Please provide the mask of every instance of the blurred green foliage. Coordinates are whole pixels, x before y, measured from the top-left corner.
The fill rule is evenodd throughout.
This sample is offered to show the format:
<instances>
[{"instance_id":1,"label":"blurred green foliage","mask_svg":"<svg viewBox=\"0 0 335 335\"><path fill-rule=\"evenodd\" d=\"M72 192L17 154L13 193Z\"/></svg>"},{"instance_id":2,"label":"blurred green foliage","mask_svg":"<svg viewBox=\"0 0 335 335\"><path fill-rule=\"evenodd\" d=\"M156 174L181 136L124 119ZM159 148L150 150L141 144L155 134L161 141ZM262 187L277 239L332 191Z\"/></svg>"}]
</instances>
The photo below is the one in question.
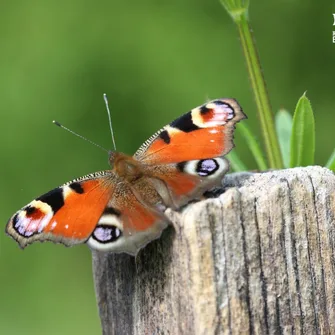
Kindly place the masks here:
<instances>
[{"instance_id":1,"label":"blurred green foliage","mask_svg":"<svg viewBox=\"0 0 335 335\"><path fill-rule=\"evenodd\" d=\"M66 181L90 172L108 168L106 156L104 152L60 130L50 122L55 119L104 146L111 148L111 141L102 94L106 92L109 98L118 150L132 154L141 143L162 126L190 109L204 103L208 98L231 97L237 98L248 116L247 124L256 135L259 131L255 108L234 24L217 0L115 1L82 2L78 1L19 1L2 3L0 15L1 40L0 67L2 188L1 194L3 231L8 218L17 210L35 197ZM324 164L334 147L335 97L333 93L335 46L332 41L334 1L326 0L321 3L310 0L266 2L251 1L250 15L274 111L284 108L293 113L298 98L306 89L313 106L316 128L316 164ZM85 245L69 249L59 245L36 243L23 251L4 234L0 234L0 334L100 334L100 328L93 287L90 252ZM236 151L249 166L257 167L241 137L237 136Z\"/></svg>"},{"instance_id":2,"label":"blurred green foliage","mask_svg":"<svg viewBox=\"0 0 335 335\"><path fill-rule=\"evenodd\" d=\"M292 116L288 111L284 109L280 109L276 114L275 116L275 120L276 132L278 136L282 156L285 169L290 167L290 150L292 130L293 117Z\"/></svg>"}]
</instances>

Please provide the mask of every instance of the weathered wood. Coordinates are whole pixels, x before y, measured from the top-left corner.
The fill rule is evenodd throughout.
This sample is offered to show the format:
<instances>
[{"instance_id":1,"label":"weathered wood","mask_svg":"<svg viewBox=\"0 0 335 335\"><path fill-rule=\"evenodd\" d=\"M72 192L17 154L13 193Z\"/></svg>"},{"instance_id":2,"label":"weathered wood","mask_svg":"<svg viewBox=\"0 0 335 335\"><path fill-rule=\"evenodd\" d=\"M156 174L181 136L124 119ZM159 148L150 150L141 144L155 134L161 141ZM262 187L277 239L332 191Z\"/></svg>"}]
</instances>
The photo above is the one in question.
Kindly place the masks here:
<instances>
[{"instance_id":1,"label":"weathered wood","mask_svg":"<svg viewBox=\"0 0 335 335\"><path fill-rule=\"evenodd\" d=\"M104 335L115 334L200 334L335 334L335 176L329 170L318 167L309 167L252 174L232 174L225 178L226 191L219 197L191 204L178 213L168 210L167 214L174 224L165 231L160 239L151 243L139 253L135 260L132 256L116 254L106 255L93 253L93 264L97 298Z\"/></svg>"}]
</instances>

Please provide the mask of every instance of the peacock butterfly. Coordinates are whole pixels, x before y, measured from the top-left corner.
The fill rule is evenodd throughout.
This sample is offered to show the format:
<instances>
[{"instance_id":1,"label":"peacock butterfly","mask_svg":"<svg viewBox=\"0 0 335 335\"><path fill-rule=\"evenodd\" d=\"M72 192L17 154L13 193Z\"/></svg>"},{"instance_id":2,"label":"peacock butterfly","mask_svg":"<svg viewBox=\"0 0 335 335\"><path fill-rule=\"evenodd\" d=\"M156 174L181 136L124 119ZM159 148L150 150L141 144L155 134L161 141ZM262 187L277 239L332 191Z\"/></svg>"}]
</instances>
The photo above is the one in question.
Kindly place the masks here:
<instances>
[{"instance_id":1,"label":"peacock butterfly","mask_svg":"<svg viewBox=\"0 0 335 335\"><path fill-rule=\"evenodd\" d=\"M163 212L167 208L178 209L191 200L200 198L204 192L219 184L229 167L229 163L224 156L233 148L233 134L236 123L246 117L236 100L232 99L216 99L191 110L155 133L131 156L114 151L109 151L109 162L112 170L96 172L71 181L37 198L14 214L7 223L6 233L16 240L22 248L36 241L48 241L58 242L68 246L86 242L91 249L108 252L124 252L134 255L149 242L159 237L169 221Z\"/></svg>"}]
</instances>

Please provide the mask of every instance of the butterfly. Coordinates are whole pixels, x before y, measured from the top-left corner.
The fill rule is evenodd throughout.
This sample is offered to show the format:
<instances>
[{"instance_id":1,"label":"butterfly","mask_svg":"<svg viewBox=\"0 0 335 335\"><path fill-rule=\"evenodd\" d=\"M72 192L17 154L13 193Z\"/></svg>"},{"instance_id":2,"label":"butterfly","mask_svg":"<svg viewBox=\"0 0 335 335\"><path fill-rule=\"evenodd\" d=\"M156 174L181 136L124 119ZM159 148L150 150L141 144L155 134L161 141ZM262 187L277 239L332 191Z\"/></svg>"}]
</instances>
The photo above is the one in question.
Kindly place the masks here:
<instances>
[{"instance_id":1,"label":"butterfly","mask_svg":"<svg viewBox=\"0 0 335 335\"><path fill-rule=\"evenodd\" d=\"M229 169L229 163L224 156L234 147L233 136L236 123L247 117L235 99L216 99L191 110L155 133L131 156L115 151L109 151L110 170L92 173L64 184L37 198L15 213L7 223L6 232L23 248L36 241L51 241L69 246L85 243L92 249L104 252L123 252L134 255L149 242L158 238L170 222L163 212L168 207L176 210L194 199L200 199L204 192L220 184L223 177Z\"/></svg>"}]
</instances>

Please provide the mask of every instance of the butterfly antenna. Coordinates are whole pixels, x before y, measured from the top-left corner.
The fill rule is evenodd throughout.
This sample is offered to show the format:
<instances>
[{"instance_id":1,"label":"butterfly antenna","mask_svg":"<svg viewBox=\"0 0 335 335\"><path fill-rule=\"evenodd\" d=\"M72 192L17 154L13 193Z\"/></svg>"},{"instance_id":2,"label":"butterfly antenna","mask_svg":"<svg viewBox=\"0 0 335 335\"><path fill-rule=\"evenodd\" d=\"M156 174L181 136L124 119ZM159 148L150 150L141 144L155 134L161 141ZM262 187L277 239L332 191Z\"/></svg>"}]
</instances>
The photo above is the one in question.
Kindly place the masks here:
<instances>
[{"instance_id":1,"label":"butterfly antenna","mask_svg":"<svg viewBox=\"0 0 335 335\"><path fill-rule=\"evenodd\" d=\"M90 143L103 150L107 152L109 152L108 150L96 143L88 139L81 135L80 135L64 126L58 122L54 120L53 123L54 124L59 127L63 129L80 138Z\"/></svg>"},{"instance_id":2,"label":"butterfly antenna","mask_svg":"<svg viewBox=\"0 0 335 335\"><path fill-rule=\"evenodd\" d=\"M109 120L109 124L112 138L113 144L115 150L116 152L116 147L112 125L111 115L108 102L107 96L104 92L103 96L107 111Z\"/></svg>"}]
</instances>

